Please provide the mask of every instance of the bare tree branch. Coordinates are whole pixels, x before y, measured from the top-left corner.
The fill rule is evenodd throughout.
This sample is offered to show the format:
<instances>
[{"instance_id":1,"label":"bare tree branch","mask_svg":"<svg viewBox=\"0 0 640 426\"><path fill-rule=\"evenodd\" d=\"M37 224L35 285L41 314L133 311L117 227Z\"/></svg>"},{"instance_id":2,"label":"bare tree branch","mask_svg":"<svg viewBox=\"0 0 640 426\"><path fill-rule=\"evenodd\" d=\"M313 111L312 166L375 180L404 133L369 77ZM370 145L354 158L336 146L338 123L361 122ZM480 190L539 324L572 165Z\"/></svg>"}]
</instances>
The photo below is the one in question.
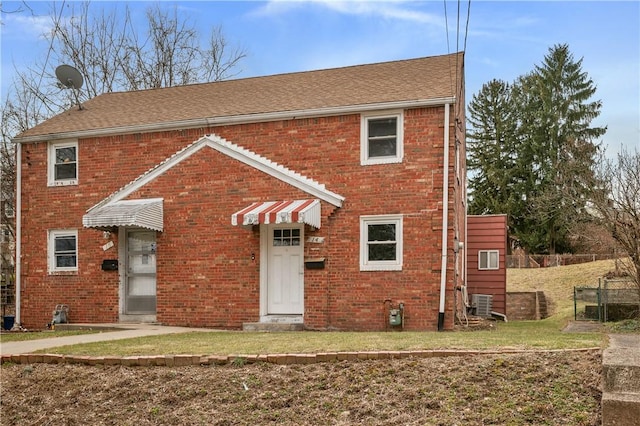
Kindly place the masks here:
<instances>
[{"instance_id":1,"label":"bare tree branch","mask_svg":"<svg viewBox=\"0 0 640 426\"><path fill-rule=\"evenodd\" d=\"M148 8L146 33L141 34L141 30L134 24L128 7L108 13L96 13L94 8L102 6L88 2L63 4L64 11L71 10L71 17L64 17L58 3L51 2L50 31L43 35L50 45L46 55L25 70L16 71L12 90L3 101L1 115L0 174L1 178L0 195L0 221L1 227L9 230L11 239L15 239L15 224L10 212L15 211L15 196L16 172L15 147L11 141L18 134L67 109L76 102L76 95L81 102L106 92L148 89L218 80L234 75L232 71L247 54L241 49L230 49L220 27L214 27L208 39L202 39L194 24L180 15L175 7L171 12L166 12L157 4ZM68 64L79 70L85 79L81 90L61 88L51 64ZM0 3L3 13L33 13L25 1L10 11Z\"/></svg>"},{"instance_id":2,"label":"bare tree branch","mask_svg":"<svg viewBox=\"0 0 640 426\"><path fill-rule=\"evenodd\" d=\"M625 264L625 269L637 287L640 297L640 151L636 150L631 152L623 150L618 155L616 160L610 160L603 157L600 162L597 171L599 186L594 189L591 201L595 214L602 225L606 227L612 236L629 257L629 262Z\"/></svg>"}]
</instances>

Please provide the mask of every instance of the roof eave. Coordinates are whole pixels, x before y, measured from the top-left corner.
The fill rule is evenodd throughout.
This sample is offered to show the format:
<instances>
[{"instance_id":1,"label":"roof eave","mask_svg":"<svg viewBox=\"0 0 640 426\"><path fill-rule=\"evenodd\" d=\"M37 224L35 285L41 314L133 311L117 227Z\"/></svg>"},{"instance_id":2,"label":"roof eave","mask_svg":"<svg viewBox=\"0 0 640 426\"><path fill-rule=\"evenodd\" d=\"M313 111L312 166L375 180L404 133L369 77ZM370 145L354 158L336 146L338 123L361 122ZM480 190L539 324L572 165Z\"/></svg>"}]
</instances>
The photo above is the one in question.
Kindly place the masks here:
<instances>
[{"instance_id":1,"label":"roof eave","mask_svg":"<svg viewBox=\"0 0 640 426\"><path fill-rule=\"evenodd\" d=\"M213 117L188 120L184 120L129 126L125 126L37 135L22 137L17 137L11 140L15 143L25 143L97 137L121 134L141 133L213 126L235 124L243 124L281 120L350 114L377 110L415 108L442 105L449 103L455 103L455 96L439 98L390 102L310 109L293 111L284 111L239 115Z\"/></svg>"}]
</instances>

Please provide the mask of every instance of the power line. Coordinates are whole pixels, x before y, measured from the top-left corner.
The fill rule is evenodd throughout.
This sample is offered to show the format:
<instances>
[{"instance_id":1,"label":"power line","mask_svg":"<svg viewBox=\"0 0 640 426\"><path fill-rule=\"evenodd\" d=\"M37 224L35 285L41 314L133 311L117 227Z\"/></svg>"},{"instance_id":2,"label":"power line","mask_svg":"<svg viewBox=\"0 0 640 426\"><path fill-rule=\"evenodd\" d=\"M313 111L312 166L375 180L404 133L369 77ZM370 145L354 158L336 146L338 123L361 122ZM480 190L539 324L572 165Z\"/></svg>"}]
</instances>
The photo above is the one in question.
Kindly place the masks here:
<instances>
[{"instance_id":1,"label":"power line","mask_svg":"<svg viewBox=\"0 0 640 426\"><path fill-rule=\"evenodd\" d=\"M451 73L451 63L450 65L451 60L450 53L451 53L450 49L449 36L448 26L447 5L447 0L443 0L444 9L445 25L445 32L447 47L447 53L449 57L449 71L450 85L450 89L454 89L453 77Z\"/></svg>"},{"instance_id":2,"label":"power line","mask_svg":"<svg viewBox=\"0 0 640 426\"><path fill-rule=\"evenodd\" d=\"M459 45L460 25L460 0L458 0L457 3L457 14L456 33L456 53L459 52Z\"/></svg>"},{"instance_id":3,"label":"power line","mask_svg":"<svg viewBox=\"0 0 640 426\"><path fill-rule=\"evenodd\" d=\"M450 54L449 36L448 27L447 5L447 0L443 0L444 7L445 27L445 32L447 47L447 53Z\"/></svg>"},{"instance_id":4,"label":"power line","mask_svg":"<svg viewBox=\"0 0 640 426\"><path fill-rule=\"evenodd\" d=\"M466 23L465 30L464 43L464 47L463 49L466 53L466 49L468 32L470 17L470 12L471 0L468 0L467 18Z\"/></svg>"}]
</instances>

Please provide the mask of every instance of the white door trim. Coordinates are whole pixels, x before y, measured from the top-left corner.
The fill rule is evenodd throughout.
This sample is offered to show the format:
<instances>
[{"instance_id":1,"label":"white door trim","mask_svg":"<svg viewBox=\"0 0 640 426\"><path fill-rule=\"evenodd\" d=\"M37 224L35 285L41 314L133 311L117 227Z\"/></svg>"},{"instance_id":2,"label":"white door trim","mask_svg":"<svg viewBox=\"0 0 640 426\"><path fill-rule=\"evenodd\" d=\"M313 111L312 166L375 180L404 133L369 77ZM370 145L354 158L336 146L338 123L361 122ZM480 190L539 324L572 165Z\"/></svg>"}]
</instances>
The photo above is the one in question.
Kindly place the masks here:
<instances>
[{"instance_id":1,"label":"white door trim","mask_svg":"<svg viewBox=\"0 0 640 426\"><path fill-rule=\"evenodd\" d=\"M281 315L269 315L268 302L269 266L269 259L270 255L269 250L271 242L271 233L276 225L268 225L260 224L260 304L260 322L266 322L270 323L274 322L287 323L303 323L303 314ZM300 251L304 257L304 225L300 225L301 233L300 241L301 245ZM304 292L304 274L302 277L302 291ZM298 224L287 224L291 227L295 227ZM304 261L301 267L304 268ZM303 294L303 304L304 302L304 293ZM283 227L281 224L277 227Z\"/></svg>"}]
</instances>

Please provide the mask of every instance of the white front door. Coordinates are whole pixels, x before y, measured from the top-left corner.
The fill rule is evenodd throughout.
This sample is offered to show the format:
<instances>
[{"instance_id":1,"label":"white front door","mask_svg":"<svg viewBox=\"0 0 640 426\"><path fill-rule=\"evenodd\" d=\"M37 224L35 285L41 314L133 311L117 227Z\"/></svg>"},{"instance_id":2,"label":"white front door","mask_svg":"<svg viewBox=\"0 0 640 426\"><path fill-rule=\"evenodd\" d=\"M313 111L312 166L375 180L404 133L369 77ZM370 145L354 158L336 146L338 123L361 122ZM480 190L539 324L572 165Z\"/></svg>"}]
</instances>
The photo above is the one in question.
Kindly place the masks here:
<instances>
[{"instance_id":1,"label":"white front door","mask_svg":"<svg viewBox=\"0 0 640 426\"><path fill-rule=\"evenodd\" d=\"M303 251L303 225L288 224L284 225L271 225L268 229L269 236L268 245L268 271L267 294L267 315L298 315L304 313L304 274Z\"/></svg>"}]
</instances>

